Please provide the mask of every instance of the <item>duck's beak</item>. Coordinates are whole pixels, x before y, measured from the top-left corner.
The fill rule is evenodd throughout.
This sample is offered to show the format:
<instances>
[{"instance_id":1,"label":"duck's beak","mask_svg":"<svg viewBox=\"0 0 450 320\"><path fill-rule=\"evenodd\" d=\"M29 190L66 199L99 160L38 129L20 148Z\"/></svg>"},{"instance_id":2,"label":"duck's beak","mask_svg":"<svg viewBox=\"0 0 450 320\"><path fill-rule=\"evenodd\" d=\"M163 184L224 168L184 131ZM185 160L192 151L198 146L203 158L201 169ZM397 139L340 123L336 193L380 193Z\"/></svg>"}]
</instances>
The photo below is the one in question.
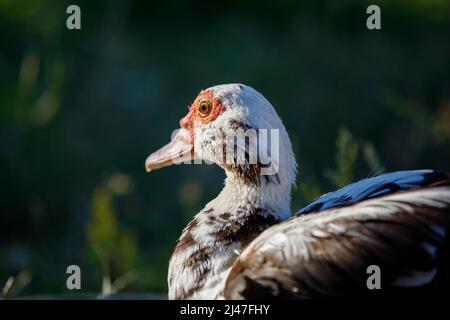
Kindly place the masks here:
<instances>
[{"instance_id":1,"label":"duck's beak","mask_svg":"<svg viewBox=\"0 0 450 320\"><path fill-rule=\"evenodd\" d=\"M164 146L150 155L146 160L145 165L147 172L175 164L178 164L191 161L195 159L194 152L194 148L193 141L190 134L188 130L181 128L173 137L170 143Z\"/></svg>"}]
</instances>

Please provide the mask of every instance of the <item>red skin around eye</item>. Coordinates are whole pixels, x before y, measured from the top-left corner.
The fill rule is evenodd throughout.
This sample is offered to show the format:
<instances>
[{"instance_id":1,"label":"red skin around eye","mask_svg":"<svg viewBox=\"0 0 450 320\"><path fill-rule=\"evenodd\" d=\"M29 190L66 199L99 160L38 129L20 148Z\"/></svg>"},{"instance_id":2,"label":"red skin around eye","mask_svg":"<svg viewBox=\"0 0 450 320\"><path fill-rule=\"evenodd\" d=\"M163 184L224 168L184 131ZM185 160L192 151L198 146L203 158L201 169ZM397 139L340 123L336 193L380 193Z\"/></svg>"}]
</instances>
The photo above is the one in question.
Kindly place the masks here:
<instances>
[{"instance_id":1,"label":"red skin around eye","mask_svg":"<svg viewBox=\"0 0 450 320\"><path fill-rule=\"evenodd\" d=\"M201 122L202 124L206 124L211 122L215 120L225 109L223 105L219 99L215 98L212 90L208 90L200 93L195 100L186 116L180 120L180 127L187 129L189 131L191 138L191 143L193 143L195 137L194 128L194 124L197 122ZM212 110L210 114L206 117L201 117L197 112L198 103L205 99L209 99L212 103Z\"/></svg>"}]
</instances>

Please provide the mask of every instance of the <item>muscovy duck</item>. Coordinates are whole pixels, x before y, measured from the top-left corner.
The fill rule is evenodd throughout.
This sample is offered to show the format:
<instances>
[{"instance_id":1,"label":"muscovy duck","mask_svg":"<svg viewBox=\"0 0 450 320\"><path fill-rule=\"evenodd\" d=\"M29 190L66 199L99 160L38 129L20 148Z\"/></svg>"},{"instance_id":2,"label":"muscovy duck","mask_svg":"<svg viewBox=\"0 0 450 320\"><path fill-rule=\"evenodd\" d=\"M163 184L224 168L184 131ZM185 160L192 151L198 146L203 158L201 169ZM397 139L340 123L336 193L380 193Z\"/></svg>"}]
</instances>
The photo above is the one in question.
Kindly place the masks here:
<instances>
[{"instance_id":1,"label":"muscovy duck","mask_svg":"<svg viewBox=\"0 0 450 320\"><path fill-rule=\"evenodd\" d=\"M168 282L170 299L237 299L270 298L304 299L371 295L372 291L366 285L368 266L375 265L381 271L382 286L379 294L388 294L402 290L423 289L449 293L450 273L448 238L450 215L450 173L422 170L394 172L356 182L339 190L320 197L292 216L290 209L291 188L296 179L297 165L286 129L269 101L253 88L240 84L228 84L215 86L201 91L191 106L187 115L180 120L180 128L169 144L150 155L146 161L146 170L150 171L176 163L204 160L215 163L225 170L226 178L223 190L198 213L182 232L169 263ZM258 138L269 130L275 130L277 140L253 144L244 136L244 144L236 144L236 133L250 132L253 128ZM248 154L257 154L256 162L252 157ZM266 173L269 166L276 169Z\"/></svg>"}]
</instances>

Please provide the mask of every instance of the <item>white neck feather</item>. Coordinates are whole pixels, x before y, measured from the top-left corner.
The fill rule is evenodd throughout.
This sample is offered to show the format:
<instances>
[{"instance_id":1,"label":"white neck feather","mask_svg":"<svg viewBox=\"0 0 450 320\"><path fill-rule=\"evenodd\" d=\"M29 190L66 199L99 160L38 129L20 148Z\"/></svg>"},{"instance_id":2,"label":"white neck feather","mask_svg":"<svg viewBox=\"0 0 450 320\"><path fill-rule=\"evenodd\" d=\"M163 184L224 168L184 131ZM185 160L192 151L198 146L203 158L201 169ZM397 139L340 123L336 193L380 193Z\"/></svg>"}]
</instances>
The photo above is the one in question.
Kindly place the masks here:
<instances>
[{"instance_id":1,"label":"white neck feather","mask_svg":"<svg viewBox=\"0 0 450 320\"><path fill-rule=\"evenodd\" d=\"M259 176L257 183L250 183L241 179L235 172L228 172L224 188L217 197L207 204L203 210L197 214L184 230L170 261L168 278L170 299L214 299L221 298L227 275L235 259L246 246L258 235L267 228L290 217L290 194L292 183L292 178L280 171L278 175L269 177Z\"/></svg>"}]
</instances>

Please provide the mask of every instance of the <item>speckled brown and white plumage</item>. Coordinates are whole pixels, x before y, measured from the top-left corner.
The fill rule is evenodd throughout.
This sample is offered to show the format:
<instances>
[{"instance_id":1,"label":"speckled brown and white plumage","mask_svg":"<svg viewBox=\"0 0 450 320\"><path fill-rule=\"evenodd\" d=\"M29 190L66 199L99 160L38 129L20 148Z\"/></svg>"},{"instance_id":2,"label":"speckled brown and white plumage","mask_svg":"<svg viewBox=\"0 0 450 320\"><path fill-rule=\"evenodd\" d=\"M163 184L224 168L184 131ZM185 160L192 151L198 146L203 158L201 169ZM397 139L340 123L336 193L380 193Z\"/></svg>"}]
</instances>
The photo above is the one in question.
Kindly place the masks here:
<instances>
[{"instance_id":1,"label":"speckled brown and white plumage","mask_svg":"<svg viewBox=\"0 0 450 320\"><path fill-rule=\"evenodd\" d=\"M201 135L196 134L196 150L201 150L203 159L213 161L223 168L227 175L224 188L217 198L208 203L202 211L198 213L183 231L169 264L169 299L214 299L222 296L225 281L231 266L241 251L258 235L267 228L290 217L290 195L291 187L295 180L296 166L289 138L281 121L268 101L253 89L242 85L226 85L211 88L215 95L226 107L226 111L211 124L201 129ZM224 155L216 153L225 143L223 139L237 129L250 128L279 128L282 143L279 172L275 175L260 175L260 164L235 165L223 162Z\"/></svg>"},{"instance_id":2,"label":"speckled brown and white plumage","mask_svg":"<svg viewBox=\"0 0 450 320\"><path fill-rule=\"evenodd\" d=\"M352 202L343 194L336 194L338 205L318 212L323 203L313 203L307 214L290 218L291 188L296 178L296 164L287 132L271 104L256 90L240 84L214 86L201 92L186 117L179 122L183 130L191 132L193 148L196 158L214 162L226 171L225 186L219 195L205 206L184 229L170 260L168 279L170 299L198 299L287 298L305 299L321 297L358 296L372 293L365 287L367 265L375 264L381 267L383 274L383 294L399 288L444 288L450 295L448 232L450 217L450 175L421 171L412 174L431 178L413 188L409 180L404 183L406 191L394 181L382 186L390 190L379 197L380 189L369 188L368 196ZM227 137L239 130L252 129L279 129L280 142L279 171L273 175L260 175L265 159L255 164L225 162ZM196 117L196 104L205 96L215 102L212 116L206 120ZM150 156L150 169L163 167ZM408 173L393 174L408 177Z\"/></svg>"}]
</instances>

